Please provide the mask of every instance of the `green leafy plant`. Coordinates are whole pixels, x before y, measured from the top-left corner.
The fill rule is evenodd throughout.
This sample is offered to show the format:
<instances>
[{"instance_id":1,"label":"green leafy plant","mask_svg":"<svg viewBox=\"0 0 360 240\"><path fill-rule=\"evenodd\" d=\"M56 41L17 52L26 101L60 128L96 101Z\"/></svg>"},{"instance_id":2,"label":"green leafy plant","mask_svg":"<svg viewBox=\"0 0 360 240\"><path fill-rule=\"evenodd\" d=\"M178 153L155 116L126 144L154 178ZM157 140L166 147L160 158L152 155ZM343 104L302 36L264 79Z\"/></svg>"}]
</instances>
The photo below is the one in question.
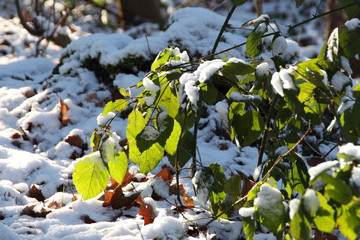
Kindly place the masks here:
<instances>
[{"instance_id":1,"label":"green leafy plant","mask_svg":"<svg viewBox=\"0 0 360 240\"><path fill-rule=\"evenodd\" d=\"M219 53L214 52L224 30L220 33L213 50L213 54L203 58L201 63L197 60L190 61L186 51L182 52L176 47L169 47L160 52L152 64L150 70L137 85L143 91L137 96L133 96L124 89L119 89L124 98L107 104L102 114L110 120L94 132L91 139L92 153L83 157L76 166L73 175L75 186L84 199L95 197L105 189L110 176L121 184L130 161L139 165L140 171L145 174L153 170L166 155L176 171L178 202L181 206L179 176L182 167L191 159L197 196L205 205L209 202L213 219L228 218L240 209L245 237L252 240L259 224L264 226L279 239L291 237L295 239L310 239L313 229L326 233L332 233L337 228L346 238L355 239L360 236L358 220L360 199L358 189L351 184L352 174L360 165L356 155L339 153L339 161L321 163L308 170L304 157L311 157L314 152L306 153L305 148L309 148L308 137L317 139L319 133L312 131L326 119L334 119L328 124L324 139L336 138L340 141L357 143L360 136L359 108L359 85L352 88L346 63L348 59L360 54L359 27L350 30L345 28L335 30L316 58L289 66L285 55L286 37L281 31L268 33L269 16L263 15L244 24L253 28L246 42L235 47L245 46L249 59L226 58L209 60ZM220 165L197 166L196 147L198 123L207 106L214 106L218 112L229 138L240 147L253 146L259 148L258 167L250 190L248 177L239 172L227 179ZM110 130L111 119L123 112L128 112L128 123L126 132L127 146L119 146L120 138ZM263 52L260 47L264 36L274 36L270 48L272 55L271 59L253 59ZM232 1L235 7L245 1ZM301 157L299 148L303 149ZM346 7L355 6L349 3Z\"/></svg>"}]
</instances>

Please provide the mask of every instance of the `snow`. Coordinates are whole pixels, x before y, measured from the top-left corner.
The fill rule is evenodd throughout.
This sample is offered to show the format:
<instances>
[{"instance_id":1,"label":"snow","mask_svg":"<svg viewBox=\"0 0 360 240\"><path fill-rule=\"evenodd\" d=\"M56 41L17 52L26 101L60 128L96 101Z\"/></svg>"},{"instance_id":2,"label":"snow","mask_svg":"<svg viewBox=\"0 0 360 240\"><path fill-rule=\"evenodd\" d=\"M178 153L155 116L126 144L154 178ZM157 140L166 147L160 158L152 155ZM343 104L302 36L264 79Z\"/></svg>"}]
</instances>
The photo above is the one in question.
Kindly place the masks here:
<instances>
[{"instance_id":1,"label":"snow","mask_svg":"<svg viewBox=\"0 0 360 240\"><path fill-rule=\"evenodd\" d=\"M358 188L359 190L360 186L360 167L353 167L352 172L352 174L350 179L350 183L354 188Z\"/></svg>"},{"instance_id":2,"label":"snow","mask_svg":"<svg viewBox=\"0 0 360 240\"><path fill-rule=\"evenodd\" d=\"M353 18L345 22L345 24L344 24L347 30L349 31L353 31L360 26L360 19L356 18Z\"/></svg>"},{"instance_id":3,"label":"snow","mask_svg":"<svg viewBox=\"0 0 360 240\"><path fill-rule=\"evenodd\" d=\"M153 81L146 77L143 80L143 85L146 90L150 91L150 92L155 94L156 93L160 90L160 87L153 82Z\"/></svg>"},{"instance_id":4,"label":"snow","mask_svg":"<svg viewBox=\"0 0 360 240\"><path fill-rule=\"evenodd\" d=\"M260 77L265 76L267 76L273 72L275 68L274 61L273 63L272 59L265 59L263 62L258 65L257 64L256 71L256 75Z\"/></svg>"},{"instance_id":5,"label":"snow","mask_svg":"<svg viewBox=\"0 0 360 240\"><path fill-rule=\"evenodd\" d=\"M356 159L360 159L360 146L356 146L352 143L348 143L339 147L339 153L343 153L347 155L352 156Z\"/></svg>"},{"instance_id":6,"label":"snow","mask_svg":"<svg viewBox=\"0 0 360 240\"><path fill-rule=\"evenodd\" d=\"M330 35L327 44L327 56L330 62L334 62L334 55L338 55L339 41L339 29L337 28L335 28Z\"/></svg>"},{"instance_id":7,"label":"snow","mask_svg":"<svg viewBox=\"0 0 360 240\"><path fill-rule=\"evenodd\" d=\"M271 81L272 87L273 85L274 92L278 94L283 97L284 95L283 88L283 84L281 79L280 76L279 72L275 72L272 76Z\"/></svg>"},{"instance_id":8,"label":"snow","mask_svg":"<svg viewBox=\"0 0 360 240\"><path fill-rule=\"evenodd\" d=\"M317 176L323 172L328 170L332 167L333 167L338 164L339 164L339 161L335 160L333 161L329 161L321 163L316 166L309 169L308 172L310 176L310 181L314 180Z\"/></svg>"},{"instance_id":9,"label":"snow","mask_svg":"<svg viewBox=\"0 0 360 240\"><path fill-rule=\"evenodd\" d=\"M242 207L241 209L240 207L239 214L243 217L252 217L254 215L255 211L254 207L250 207L246 208L247 207Z\"/></svg>"},{"instance_id":10,"label":"snow","mask_svg":"<svg viewBox=\"0 0 360 240\"><path fill-rule=\"evenodd\" d=\"M343 89L347 84L351 83L351 79L343 73L339 71L337 71L334 75L331 80L331 83L335 90L339 91L343 90Z\"/></svg>"},{"instance_id":11,"label":"snow","mask_svg":"<svg viewBox=\"0 0 360 240\"><path fill-rule=\"evenodd\" d=\"M116 113L112 112L108 112L107 114L103 115L102 113L98 115L97 120L97 124L100 126L106 126L107 123L116 116Z\"/></svg>"},{"instance_id":12,"label":"snow","mask_svg":"<svg viewBox=\"0 0 360 240\"><path fill-rule=\"evenodd\" d=\"M348 75L352 75L353 73L352 69L351 69L349 60L345 57L344 56L340 56L340 58L341 64L343 68Z\"/></svg>"},{"instance_id":13,"label":"snow","mask_svg":"<svg viewBox=\"0 0 360 240\"><path fill-rule=\"evenodd\" d=\"M259 102L263 99L258 95L245 95L238 92L231 92L230 97L233 100L237 102L246 102L259 101Z\"/></svg>"},{"instance_id":14,"label":"snow","mask_svg":"<svg viewBox=\"0 0 360 240\"><path fill-rule=\"evenodd\" d=\"M282 55L286 52L288 45L286 40L283 36L279 36L273 41L272 46L272 50L273 56L278 56Z\"/></svg>"},{"instance_id":15,"label":"snow","mask_svg":"<svg viewBox=\"0 0 360 240\"><path fill-rule=\"evenodd\" d=\"M320 203L318 198L314 190L310 189L307 189L304 195L304 205L305 209L310 215L314 215L319 208L320 207Z\"/></svg>"},{"instance_id":16,"label":"snow","mask_svg":"<svg viewBox=\"0 0 360 240\"><path fill-rule=\"evenodd\" d=\"M152 239L156 238L165 239L172 239L170 240L180 239L184 236L185 232L185 228L184 224L174 217L168 216L158 219L157 217L152 225L148 225L143 228L142 232L145 239Z\"/></svg>"},{"instance_id":17,"label":"snow","mask_svg":"<svg viewBox=\"0 0 360 240\"><path fill-rule=\"evenodd\" d=\"M254 206L265 209L271 209L277 203L282 201L282 197L281 193L278 189L274 188L267 184L263 184L262 186L261 184L260 190L257 195L257 196L254 200Z\"/></svg>"},{"instance_id":18,"label":"snow","mask_svg":"<svg viewBox=\"0 0 360 240\"><path fill-rule=\"evenodd\" d=\"M289 210L290 208L289 213L290 219L293 219L294 215L297 213L300 202L300 200L295 198L291 200L290 199L289 206Z\"/></svg>"}]
</instances>

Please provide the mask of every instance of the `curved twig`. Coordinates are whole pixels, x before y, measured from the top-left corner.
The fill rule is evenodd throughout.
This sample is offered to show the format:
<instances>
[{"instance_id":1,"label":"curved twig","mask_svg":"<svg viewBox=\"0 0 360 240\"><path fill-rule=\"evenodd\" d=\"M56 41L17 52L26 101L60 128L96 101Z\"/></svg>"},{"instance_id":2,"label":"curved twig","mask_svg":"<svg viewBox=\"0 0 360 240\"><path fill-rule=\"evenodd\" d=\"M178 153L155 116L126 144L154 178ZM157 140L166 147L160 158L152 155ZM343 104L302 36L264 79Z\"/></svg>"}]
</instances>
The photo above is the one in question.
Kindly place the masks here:
<instances>
[{"instance_id":1,"label":"curved twig","mask_svg":"<svg viewBox=\"0 0 360 240\"><path fill-rule=\"evenodd\" d=\"M29 25L28 24L25 19L22 13L20 4L19 0L15 0L16 8L20 21L23 27L31 34L37 36L42 36L45 31L44 29L38 29L34 28Z\"/></svg>"}]
</instances>

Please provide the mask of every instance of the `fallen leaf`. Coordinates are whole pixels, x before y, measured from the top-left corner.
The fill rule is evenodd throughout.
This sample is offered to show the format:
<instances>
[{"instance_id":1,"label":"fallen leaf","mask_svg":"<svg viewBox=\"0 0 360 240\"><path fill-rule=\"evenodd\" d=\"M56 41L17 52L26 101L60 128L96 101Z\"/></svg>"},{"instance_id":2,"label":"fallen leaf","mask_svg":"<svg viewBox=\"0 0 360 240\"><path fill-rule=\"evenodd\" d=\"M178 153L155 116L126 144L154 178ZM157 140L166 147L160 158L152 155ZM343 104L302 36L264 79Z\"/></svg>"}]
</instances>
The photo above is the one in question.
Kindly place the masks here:
<instances>
[{"instance_id":1,"label":"fallen leaf","mask_svg":"<svg viewBox=\"0 0 360 240\"><path fill-rule=\"evenodd\" d=\"M49 202L48 208L51 208L56 209L60 208L59 204L54 200L50 203Z\"/></svg>"},{"instance_id":2,"label":"fallen leaf","mask_svg":"<svg viewBox=\"0 0 360 240\"><path fill-rule=\"evenodd\" d=\"M167 183L169 186L173 178L172 168L169 166L167 167L161 168L163 169L159 171L155 176L163 179L165 183Z\"/></svg>"},{"instance_id":3,"label":"fallen leaf","mask_svg":"<svg viewBox=\"0 0 360 240\"><path fill-rule=\"evenodd\" d=\"M122 188L123 187L129 184L129 183L134 181L135 183L137 180L137 179L133 177L135 176L127 171L125 175L121 184Z\"/></svg>"},{"instance_id":4,"label":"fallen leaf","mask_svg":"<svg viewBox=\"0 0 360 240\"><path fill-rule=\"evenodd\" d=\"M218 147L219 147L220 150L225 151L223 150L228 150L229 148L228 144L226 143L220 143Z\"/></svg>"},{"instance_id":5,"label":"fallen leaf","mask_svg":"<svg viewBox=\"0 0 360 240\"><path fill-rule=\"evenodd\" d=\"M144 220L144 225L150 224L154 222L155 217L155 213L153 208L152 205L144 203L141 199L141 206L140 206L138 214L142 216L143 216Z\"/></svg>"},{"instance_id":6,"label":"fallen leaf","mask_svg":"<svg viewBox=\"0 0 360 240\"><path fill-rule=\"evenodd\" d=\"M29 190L27 196L33 198L37 199L39 201L44 201L45 199L45 198L42 193L41 190L40 190L33 184Z\"/></svg>"},{"instance_id":7,"label":"fallen leaf","mask_svg":"<svg viewBox=\"0 0 360 240\"><path fill-rule=\"evenodd\" d=\"M34 209L36 205L31 205L33 206L27 206L20 212L20 216L26 215L29 216L36 218L45 218L47 214L48 214L52 211L47 211L46 209L42 208L41 207L40 212L36 211L34 211Z\"/></svg>"},{"instance_id":8,"label":"fallen leaf","mask_svg":"<svg viewBox=\"0 0 360 240\"><path fill-rule=\"evenodd\" d=\"M15 133L10 137L13 139L17 139L21 138L21 137L20 133L17 132Z\"/></svg>"},{"instance_id":9,"label":"fallen leaf","mask_svg":"<svg viewBox=\"0 0 360 240\"><path fill-rule=\"evenodd\" d=\"M84 223L89 224L96 223L96 221L92 219L87 215L82 215L80 219L84 221Z\"/></svg>"},{"instance_id":10,"label":"fallen leaf","mask_svg":"<svg viewBox=\"0 0 360 240\"><path fill-rule=\"evenodd\" d=\"M62 127L67 126L68 122L69 122L69 118L67 114L67 112L69 109L68 105L61 99L60 100L60 120Z\"/></svg>"},{"instance_id":11,"label":"fallen leaf","mask_svg":"<svg viewBox=\"0 0 360 240\"><path fill-rule=\"evenodd\" d=\"M85 148L84 147L84 143L81 137L77 135L72 135L74 136L68 136L64 141L68 143L69 145L77 147L81 149Z\"/></svg>"},{"instance_id":12,"label":"fallen leaf","mask_svg":"<svg viewBox=\"0 0 360 240\"><path fill-rule=\"evenodd\" d=\"M241 193L241 197L243 197L247 195L248 193L253 187L256 183L252 181L246 177L244 178L242 178L244 182L243 187Z\"/></svg>"},{"instance_id":13,"label":"fallen leaf","mask_svg":"<svg viewBox=\"0 0 360 240\"><path fill-rule=\"evenodd\" d=\"M114 209L119 209L123 207L130 207L134 204L136 199L137 199L140 194L140 192L137 192L129 196L124 196L121 186L119 186L113 191L105 191L103 207L111 207Z\"/></svg>"},{"instance_id":14,"label":"fallen leaf","mask_svg":"<svg viewBox=\"0 0 360 240\"><path fill-rule=\"evenodd\" d=\"M185 193L184 192L183 198L183 202L187 208L194 208L195 206L193 199L190 197Z\"/></svg>"},{"instance_id":15,"label":"fallen leaf","mask_svg":"<svg viewBox=\"0 0 360 240\"><path fill-rule=\"evenodd\" d=\"M321 163L326 161L325 160L323 157L312 157L308 159L307 160L308 165L312 167L316 166Z\"/></svg>"}]
</instances>

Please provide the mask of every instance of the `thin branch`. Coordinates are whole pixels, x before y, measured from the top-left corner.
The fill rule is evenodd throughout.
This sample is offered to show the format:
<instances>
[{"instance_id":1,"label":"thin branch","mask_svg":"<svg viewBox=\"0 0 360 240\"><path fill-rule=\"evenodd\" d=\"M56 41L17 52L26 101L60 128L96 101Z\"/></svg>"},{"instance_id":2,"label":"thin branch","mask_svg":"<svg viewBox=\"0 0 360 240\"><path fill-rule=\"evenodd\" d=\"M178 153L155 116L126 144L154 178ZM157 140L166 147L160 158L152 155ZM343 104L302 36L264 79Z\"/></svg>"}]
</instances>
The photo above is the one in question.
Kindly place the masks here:
<instances>
[{"instance_id":1,"label":"thin branch","mask_svg":"<svg viewBox=\"0 0 360 240\"><path fill-rule=\"evenodd\" d=\"M22 13L22 12L19 0L15 0L16 9L21 23L24 28L31 34L37 36L42 36L45 31L44 29L38 29L34 28L27 24L27 23Z\"/></svg>"},{"instance_id":2,"label":"thin branch","mask_svg":"<svg viewBox=\"0 0 360 240\"><path fill-rule=\"evenodd\" d=\"M235 5L233 5L228 14L218 35L212 50L212 54L214 54L216 51L218 45L225 30L231 17L235 10L237 6Z\"/></svg>"},{"instance_id":3,"label":"thin branch","mask_svg":"<svg viewBox=\"0 0 360 240\"><path fill-rule=\"evenodd\" d=\"M268 113L267 119L264 128L263 135L261 143L259 150L259 153L257 166L260 166L262 163L263 156L264 154L265 148L267 141L269 130L269 128L271 117L275 109L275 106L278 99L278 94L276 94L271 104L270 110Z\"/></svg>"},{"instance_id":4,"label":"thin branch","mask_svg":"<svg viewBox=\"0 0 360 240\"><path fill-rule=\"evenodd\" d=\"M309 121L308 129L306 131L303 135L294 146L289 149L286 153L282 154L276 159L274 163L263 178L262 181L266 181L270 176L271 173L276 166L277 164L281 162L283 158L290 154L303 140L307 135L310 131L311 133L311 128L310 126L311 122Z\"/></svg>"}]
</instances>

